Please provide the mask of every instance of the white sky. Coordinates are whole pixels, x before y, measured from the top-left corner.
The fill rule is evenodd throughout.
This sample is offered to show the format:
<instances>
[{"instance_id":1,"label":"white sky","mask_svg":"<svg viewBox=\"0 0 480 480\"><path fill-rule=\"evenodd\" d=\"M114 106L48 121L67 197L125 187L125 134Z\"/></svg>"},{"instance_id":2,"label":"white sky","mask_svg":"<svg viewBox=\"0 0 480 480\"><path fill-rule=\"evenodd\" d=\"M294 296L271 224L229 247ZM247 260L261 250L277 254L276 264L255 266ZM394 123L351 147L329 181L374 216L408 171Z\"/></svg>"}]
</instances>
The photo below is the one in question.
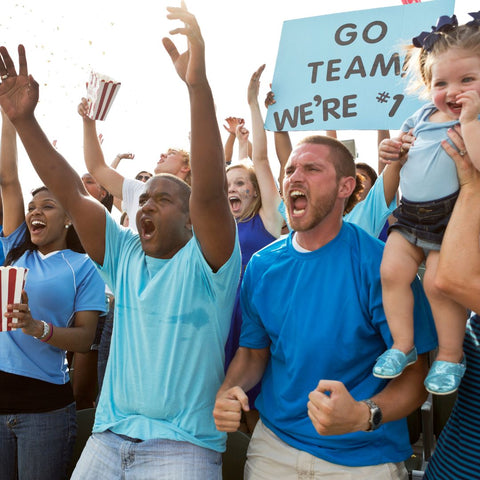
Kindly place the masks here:
<instances>
[{"instance_id":1,"label":"white sky","mask_svg":"<svg viewBox=\"0 0 480 480\"><path fill-rule=\"evenodd\" d=\"M104 135L103 149L108 163L120 152L134 152L135 160L123 160L118 170L123 174L132 177L140 170L152 171L160 153L172 146L188 149L189 113L187 89L177 76L160 39L178 24L166 18L166 5L179 6L179 0L139 0L132 2L105 0L74 2L62 0L3 0L0 21L0 43L6 45L16 62L16 46L22 42L26 48L29 71L40 84L40 101L36 115L49 138L57 141L57 148L80 174L85 172L82 144L82 123L76 108L85 91L85 84L92 69L114 78L122 84L106 121L97 123L98 132ZM217 107L218 119L223 139L228 137L221 124L228 115L246 118L247 129L251 124L246 98L247 87L251 74L265 62L259 98L262 104L272 79L283 20L355 10L400 5L402 0L339 0L331 1L309 0L187 0L188 9L197 16L206 43L207 71ZM339 139L355 139L359 155L358 159L376 167L376 132L360 131L339 131ZM25 194L41 183L21 148L20 153L20 173ZM469 20L467 13L479 10L479 0L457 0L455 10L461 24ZM272 133L267 133L270 143L269 152L273 170L277 169ZM182 52L185 47L185 41L177 35L174 40ZM309 132L292 133L293 142Z\"/></svg>"}]
</instances>

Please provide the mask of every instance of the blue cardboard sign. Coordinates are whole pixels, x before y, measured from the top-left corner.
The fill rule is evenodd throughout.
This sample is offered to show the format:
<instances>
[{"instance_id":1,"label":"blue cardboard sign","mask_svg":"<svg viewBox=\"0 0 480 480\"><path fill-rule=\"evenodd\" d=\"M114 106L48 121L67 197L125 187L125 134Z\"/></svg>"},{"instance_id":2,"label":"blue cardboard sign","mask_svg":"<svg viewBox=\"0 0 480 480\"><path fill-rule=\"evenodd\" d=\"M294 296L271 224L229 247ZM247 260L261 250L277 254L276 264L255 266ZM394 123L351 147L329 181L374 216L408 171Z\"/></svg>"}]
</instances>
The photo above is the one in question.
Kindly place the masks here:
<instances>
[{"instance_id":1,"label":"blue cardboard sign","mask_svg":"<svg viewBox=\"0 0 480 480\"><path fill-rule=\"evenodd\" d=\"M430 31L441 15L452 16L455 0L433 0L428 2L349 12L284 21L272 85L276 103L268 108L265 128L272 131L319 130L354 130L399 129L404 120L419 108L425 101L405 93L406 79L402 75L405 53L402 47L411 43L412 39L423 31Z\"/></svg>"}]
</instances>

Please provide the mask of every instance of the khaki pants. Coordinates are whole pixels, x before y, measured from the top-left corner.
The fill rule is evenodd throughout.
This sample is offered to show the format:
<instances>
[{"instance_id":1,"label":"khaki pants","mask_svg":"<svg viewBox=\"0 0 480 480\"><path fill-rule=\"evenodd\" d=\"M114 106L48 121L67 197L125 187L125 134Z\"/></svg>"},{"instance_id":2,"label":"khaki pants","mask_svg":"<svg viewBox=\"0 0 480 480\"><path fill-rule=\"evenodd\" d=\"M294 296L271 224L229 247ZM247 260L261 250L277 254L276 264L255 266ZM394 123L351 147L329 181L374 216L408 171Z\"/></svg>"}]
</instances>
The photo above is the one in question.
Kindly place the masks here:
<instances>
[{"instance_id":1,"label":"khaki pants","mask_svg":"<svg viewBox=\"0 0 480 480\"><path fill-rule=\"evenodd\" d=\"M408 480L408 474L403 463L387 463L378 465L362 467L348 467L327 462L308 453L294 448L288 445L279 438L259 420L256 426L248 448L247 459L244 476L245 480L315 480L320 479L343 480Z\"/></svg>"}]
</instances>

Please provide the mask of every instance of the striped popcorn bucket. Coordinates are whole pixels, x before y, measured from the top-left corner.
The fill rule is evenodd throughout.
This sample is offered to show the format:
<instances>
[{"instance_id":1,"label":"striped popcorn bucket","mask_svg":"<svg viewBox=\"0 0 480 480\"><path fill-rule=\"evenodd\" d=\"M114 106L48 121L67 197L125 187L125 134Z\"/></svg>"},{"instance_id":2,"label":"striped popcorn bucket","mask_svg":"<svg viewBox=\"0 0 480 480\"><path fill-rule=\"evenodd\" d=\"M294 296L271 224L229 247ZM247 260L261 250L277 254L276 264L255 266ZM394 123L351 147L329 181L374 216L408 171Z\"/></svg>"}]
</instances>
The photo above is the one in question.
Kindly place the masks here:
<instances>
[{"instance_id":1,"label":"striped popcorn bucket","mask_svg":"<svg viewBox=\"0 0 480 480\"><path fill-rule=\"evenodd\" d=\"M0 286L1 314L0 331L14 331L16 328L7 327L7 319L3 316L7 311L7 306L14 303L20 303L21 299L21 294L24 287L28 269L20 267L9 266L5 267L1 266L0 269L0 273L1 277ZM17 323L17 319L13 319L13 323Z\"/></svg>"},{"instance_id":2,"label":"striped popcorn bucket","mask_svg":"<svg viewBox=\"0 0 480 480\"><path fill-rule=\"evenodd\" d=\"M88 103L87 116L94 120L105 120L118 91L122 83L115 81L109 77L95 72L91 72L90 79L87 85L87 96L86 96Z\"/></svg>"}]
</instances>

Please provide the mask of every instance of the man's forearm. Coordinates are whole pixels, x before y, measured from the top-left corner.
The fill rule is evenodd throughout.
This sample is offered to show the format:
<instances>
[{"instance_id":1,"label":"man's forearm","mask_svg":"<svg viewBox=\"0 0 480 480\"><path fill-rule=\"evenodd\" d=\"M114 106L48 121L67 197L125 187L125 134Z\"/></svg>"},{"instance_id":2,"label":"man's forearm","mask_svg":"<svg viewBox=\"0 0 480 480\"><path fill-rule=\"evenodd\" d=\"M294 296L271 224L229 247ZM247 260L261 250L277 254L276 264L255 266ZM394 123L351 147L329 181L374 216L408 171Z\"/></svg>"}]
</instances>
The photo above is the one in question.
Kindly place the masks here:
<instances>
[{"instance_id":1,"label":"man's forearm","mask_svg":"<svg viewBox=\"0 0 480 480\"><path fill-rule=\"evenodd\" d=\"M384 422L388 422L398 420L407 416L422 404L428 396L423 383L428 371L427 353L418 356L417 362L405 370L402 375L390 381L384 389L372 398L378 405L381 408Z\"/></svg>"},{"instance_id":2,"label":"man's forearm","mask_svg":"<svg viewBox=\"0 0 480 480\"><path fill-rule=\"evenodd\" d=\"M235 386L239 386L246 392L252 388L261 380L269 358L269 349L254 349L239 347L228 369L224 382L219 390L219 394Z\"/></svg>"}]
</instances>

